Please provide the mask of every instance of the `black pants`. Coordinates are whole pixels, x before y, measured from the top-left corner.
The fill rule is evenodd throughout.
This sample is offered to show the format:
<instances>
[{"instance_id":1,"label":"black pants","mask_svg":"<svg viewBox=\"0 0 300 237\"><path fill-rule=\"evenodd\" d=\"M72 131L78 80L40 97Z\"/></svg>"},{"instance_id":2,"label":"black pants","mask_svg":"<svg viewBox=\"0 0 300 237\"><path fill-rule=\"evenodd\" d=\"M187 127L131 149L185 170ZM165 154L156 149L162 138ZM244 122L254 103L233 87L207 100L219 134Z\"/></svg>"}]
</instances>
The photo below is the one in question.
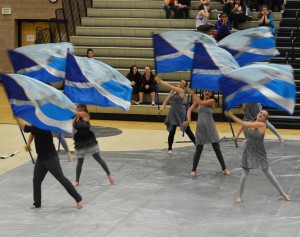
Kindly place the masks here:
<instances>
[{"instance_id":1,"label":"black pants","mask_svg":"<svg viewBox=\"0 0 300 237\"><path fill-rule=\"evenodd\" d=\"M238 29L239 22L246 22L248 20L248 16L247 16L244 14L238 14L234 13L229 16L229 20L230 20L232 28Z\"/></svg>"},{"instance_id":2,"label":"black pants","mask_svg":"<svg viewBox=\"0 0 300 237\"><path fill-rule=\"evenodd\" d=\"M218 160L222 168L222 170L225 170L226 168L225 162L221 152L219 143L218 142L216 143L211 143L212 145ZM196 149L194 156L192 172L196 172L197 167L203 150L203 145L198 145L197 144Z\"/></svg>"},{"instance_id":3,"label":"black pants","mask_svg":"<svg viewBox=\"0 0 300 237\"><path fill-rule=\"evenodd\" d=\"M176 131L177 126L175 125L173 125L173 127L171 131L169 132L168 141L168 150L172 150L172 146L174 141L174 138ZM187 127L185 127L185 132L193 143L195 144L195 137L189 126Z\"/></svg>"},{"instance_id":4,"label":"black pants","mask_svg":"<svg viewBox=\"0 0 300 237\"><path fill-rule=\"evenodd\" d=\"M37 159L34 169L33 186L33 192L34 204L37 208L41 206L41 185L48 171L61 183L70 195L74 198L77 203L81 201L82 199L81 195L78 193L72 184L64 175L60 164L59 158L60 157L56 156L43 161Z\"/></svg>"}]
</instances>

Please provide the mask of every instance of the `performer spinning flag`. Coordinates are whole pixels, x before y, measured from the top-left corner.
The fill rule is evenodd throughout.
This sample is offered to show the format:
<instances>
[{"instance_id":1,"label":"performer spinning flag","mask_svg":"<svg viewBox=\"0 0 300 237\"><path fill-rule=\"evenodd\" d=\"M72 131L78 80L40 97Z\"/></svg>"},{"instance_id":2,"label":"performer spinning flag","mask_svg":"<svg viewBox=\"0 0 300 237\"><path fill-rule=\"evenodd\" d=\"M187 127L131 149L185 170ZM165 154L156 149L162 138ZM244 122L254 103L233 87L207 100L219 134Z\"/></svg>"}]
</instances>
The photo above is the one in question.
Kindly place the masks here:
<instances>
[{"instance_id":1,"label":"performer spinning flag","mask_svg":"<svg viewBox=\"0 0 300 237\"><path fill-rule=\"evenodd\" d=\"M64 42L62 43L58 43L40 44L21 47L8 51L8 55L11 60L15 73L25 75L43 82L47 83L52 82L56 82L64 80L65 76L66 62L66 57L68 49L71 53L73 50L73 45L69 43Z\"/></svg>"},{"instance_id":2,"label":"performer spinning flag","mask_svg":"<svg viewBox=\"0 0 300 237\"><path fill-rule=\"evenodd\" d=\"M19 117L33 125L41 129L46 130L62 132L72 133L72 125L71 118L75 116L76 106L62 93L56 89L46 84L23 75L13 74L0 74L7 95L11 105L14 116Z\"/></svg>"},{"instance_id":3,"label":"performer spinning flag","mask_svg":"<svg viewBox=\"0 0 300 237\"><path fill-rule=\"evenodd\" d=\"M130 107L131 101L132 87L130 81L116 70L108 65L91 58L79 57L68 54L67 59L66 78L64 92L68 98L75 103L82 104L91 104L106 107L114 106L122 109L128 111Z\"/></svg>"}]
</instances>

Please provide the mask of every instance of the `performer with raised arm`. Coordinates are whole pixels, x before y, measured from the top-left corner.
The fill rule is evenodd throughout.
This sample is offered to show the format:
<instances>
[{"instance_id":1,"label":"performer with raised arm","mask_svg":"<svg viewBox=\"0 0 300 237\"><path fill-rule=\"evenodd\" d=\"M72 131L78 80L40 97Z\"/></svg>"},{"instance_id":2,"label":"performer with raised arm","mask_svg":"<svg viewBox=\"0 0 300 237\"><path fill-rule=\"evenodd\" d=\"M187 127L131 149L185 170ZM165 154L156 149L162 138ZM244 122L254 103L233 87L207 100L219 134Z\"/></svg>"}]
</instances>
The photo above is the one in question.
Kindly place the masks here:
<instances>
[{"instance_id":1,"label":"performer with raised arm","mask_svg":"<svg viewBox=\"0 0 300 237\"><path fill-rule=\"evenodd\" d=\"M224 114L242 126L245 130L246 135L248 140L242 158L242 165L241 163L242 170L242 174L240 182L239 194L236 199L236 203L241 203L246 181L250 171L250 169L262 169L265 175L279 192L281 196L283 196L284 200L289 201L291 200L289 196L283 191L277 180L273 175L268 162L266 151L264 145L264 139L266 127L266 122L268 121L269 113L265 110L261 110L257 115L256 119L250 122L246 122L240 119L229 111Z\"/></svg>"},{"instance_id":2,"label":"performer with raised arm","mask_svg":"<svg viewBox=\"0 0 300 237\"><path fill-rule=\"evenodd\" d=\"M179 82L177 87L170 84L157 77L154 78L157 82L171 90L169 94L165 100L160 108L159 113L163 112L163 111L170 100L170 109L168 114L164 122L167 127L168 133L169 131L168 142L168 154L172 154L173 153L172 148L176 131L177 126L181 126L180 127L183 132L184 128L183 124L185 117L185 111L183 103L185 94L185 92L184 88L187 86L187 82L184 79ZM195 137L191 130L189 126L185 127L185 132L194 144L195 144Z\"/></svg>"},{"instance_id":3,"label":"performer with raised arm","mask_svg":"<svg viewBox=\"0 0 300 237\"><path fill-rule=\"evenodd\" d=\"M196 171L203 149L204 144L211 143L224 173L225 175L230 176L230 171L226 167L224 159L220 148L219 141L220 139L216 127L213 117L213 110L215 106L215 101L212 97L213 95L211 90L203 90L203 98L201 99L195 94L193 90L187 88L187 93L191 94L194 101L192 105L189 109L187 115L188 120L183 124L186 126L190 124L191 118L191 114L194 109L198 106L198 117L196 131L196 150L194 156L192 172L189 174L192 176L196 176Z\"/></svg>"}]
</instances>

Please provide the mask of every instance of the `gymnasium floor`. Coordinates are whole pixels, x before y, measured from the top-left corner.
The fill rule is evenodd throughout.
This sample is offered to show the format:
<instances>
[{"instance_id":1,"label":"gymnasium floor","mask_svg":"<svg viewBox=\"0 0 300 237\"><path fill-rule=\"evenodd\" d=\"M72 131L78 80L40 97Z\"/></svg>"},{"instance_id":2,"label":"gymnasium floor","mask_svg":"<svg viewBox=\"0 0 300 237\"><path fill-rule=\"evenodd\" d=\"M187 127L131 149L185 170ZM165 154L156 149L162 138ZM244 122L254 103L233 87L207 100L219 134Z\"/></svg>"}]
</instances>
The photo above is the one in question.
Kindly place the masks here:
<instances>
[{"instance_id":1,"label":"gymnasium floor","mask_svg":"<svg viewBox=\"0 0 300 237\"><path fill-rule=\"evenodd\" d=\"M75 202L55 179L48 173L42 187L43 193L42 208L35 210L29 209L32 199L32 175L33 167L29 155L23 149L24 144L19 130L14 121L2 116L0 146L1 155L19 150L18 154L10 158L0 160L0 201L1 212L0 216L1 236L92 236L115 236L119 237L148 236L199 236L203 237L218 236L256 236L278 236L300 236L300 193L299 188L300 130L279 130L286 141L282 146L269 131L265 142L272 170L283 188L292 198L291 202L284 201L259 169L251 172L248 179L242 204L235 204L241 172L239 165L244 144L241 138L238 142L238 148L232 143L229 125L225 123L217 123L221 141L221 147L227 166L233 174L228 177L224 176L211 146L205 146L198 168L198 176L193 178L188 175L190 171L195 147L178 131L176 135L173 156L167 155L167 132L164 125L160 123L105 121L92 121L92 125L100 130L98 139L103 157L116 179L116 184L111 187L102 169L90 156L85 159L80 184L77 189L83 197L83 207L80 211L75 208ZM68 162L65 153L61 151L60 156L64 173L72 181L74 181L76 162ZM69 146L72 150L72 138L67 138ZM195 121L191 128L195 132Z\"/></svg>"}]
</instances>

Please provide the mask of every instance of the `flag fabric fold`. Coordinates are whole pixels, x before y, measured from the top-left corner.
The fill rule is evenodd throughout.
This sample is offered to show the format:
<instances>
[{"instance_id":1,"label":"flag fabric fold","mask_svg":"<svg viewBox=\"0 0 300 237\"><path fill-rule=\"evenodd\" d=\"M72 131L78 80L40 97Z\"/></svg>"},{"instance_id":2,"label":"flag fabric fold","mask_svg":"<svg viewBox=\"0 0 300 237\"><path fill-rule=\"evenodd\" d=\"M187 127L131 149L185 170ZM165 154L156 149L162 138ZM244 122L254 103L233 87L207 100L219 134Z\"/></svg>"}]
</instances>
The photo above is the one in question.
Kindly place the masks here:
<instances>
[{"instance_id":1,"label":"flag fabric fold","mask_svg":"<svg viewBox=\"0 0 300 237\"><path fill-rule=\"evenodd\" d=\"M72 101L75 103L96 105L104 107L118 107L126 111L130 109L132 90L131 82L115 69L106 64L94 59L84 57L80 57L68 54L67 59L66 75L64 91L65 95Z\"/></svg>"},{"instance_id":2,"label":"flag fabric fold","mask_svg":"<svg viewBox=\"0 0 300 237\"><path fill-rule=\"evenodd\" d=\"M278 64L253 64L251 65L242 67L225 74L220 80L220 86L223 96L226 108L228 110L243 103L255 102L260 103L266 106L283 110L293 115L296 95L296 89L294 80L293 69L291 66Z\"/></svg>"},{"instance_id":3,"label":"flag fabric fold","mask_svg":"<svg viewBox=\"0 0 300 237\"><path fill-rule=\"evenodd\" d=\"M218 42L218 46L223 48L232 54L241 67L250 63L263 61L275 56L279 54L278 50L276 48L276 43L273 35L269 27L258 27L256 28L252 28L236 32L226 37Z\"/></svg>"},{"instance_id":4,"label":"flag fabric fold","mask_svg":"<svg viewBox=\"0 0 300 237\"><path fill-rule=\"evenodd\" d=\"M21 47L8 51L8 55L10 59L14 69L15 73L25 75L35 79L46 83L57 82L64 80L65 76L66 62L67 51L73 52L73 46L71 43L63 42L61 43L57 43L39 44Z\"/></svg>"},{"instance_id":5,"label":"flag fabric fold","mask_svg":"<svg viewBox=\"0 0 300 237\"><path fill-rule=\"evenodd\" d=\"M205 34L195 31L168 31L158 34L153 34L153 44L154 50L155 66L156 74L161 73L174 72L178 71L191 70L194 56L195 42L202 42L209 45L217 46L216 41L209 36Z\"/></svg>"},{"instance_id":6,"label":"flag fabric fold","mask_svg":"<svg viewBox=\"0 0 300 237\"><path fill-rule=\"evenodd\" d=\"M193 63L193 67L191 77L191 83L190 87L192 88L213 90L220 91L219 80L224 74L229 72L240 67L231 54L224 49L220 48L221 47L214 46L207 44L198 42L196 43L195 52Z\"/></svg>"},{"instance_id":7,"label":"flag fabric fold","mask_svg":"<svg viewBox=\"0 0 300 237\"><path fill-rule=\"evenodd\" d=\"M53 131L72 133L72 123L71 118L75 116L76 106L62 93L58 90L44 83L23 75L15 74L0 74L7 95L14 115L15 116L19 117L33 125L41 129Z\"/></svg>"}]
</instances>

